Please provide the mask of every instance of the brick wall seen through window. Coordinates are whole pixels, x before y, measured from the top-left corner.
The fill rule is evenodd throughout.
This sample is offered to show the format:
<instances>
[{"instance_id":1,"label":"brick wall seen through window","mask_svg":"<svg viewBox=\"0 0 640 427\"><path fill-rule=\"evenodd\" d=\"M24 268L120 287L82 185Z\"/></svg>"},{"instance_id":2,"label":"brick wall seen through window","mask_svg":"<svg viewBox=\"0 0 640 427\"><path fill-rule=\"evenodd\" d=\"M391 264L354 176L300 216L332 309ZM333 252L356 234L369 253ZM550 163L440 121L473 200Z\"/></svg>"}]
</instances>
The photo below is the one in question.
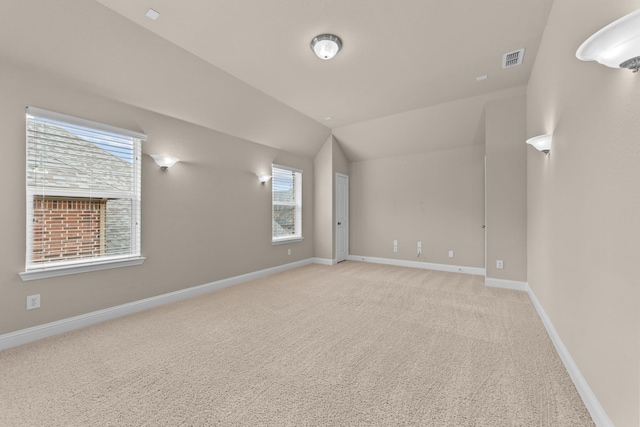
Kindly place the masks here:
<instances>
[{"instance_id":1,"label":"brick wall seen through window","mask_svg":"<svg viewBox=\"0 0 640 427\"><path fill-rule=\"evenodd\" d=\"M34 201L33 226L33 262L47 262L92 257L105 253L105 244L106 200L96 199L69 199L37 197Z\"/></svg>"}]
</instances>

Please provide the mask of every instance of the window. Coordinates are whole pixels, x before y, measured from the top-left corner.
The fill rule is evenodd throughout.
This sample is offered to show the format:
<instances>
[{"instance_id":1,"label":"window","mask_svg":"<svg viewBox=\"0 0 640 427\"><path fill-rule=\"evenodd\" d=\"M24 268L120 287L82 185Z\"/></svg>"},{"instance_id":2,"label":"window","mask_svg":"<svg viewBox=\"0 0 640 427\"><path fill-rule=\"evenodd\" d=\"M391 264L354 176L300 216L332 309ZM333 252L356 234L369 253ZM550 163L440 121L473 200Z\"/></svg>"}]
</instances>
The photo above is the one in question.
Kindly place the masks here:
<instances>
[{"instance_id":1,"label":"window","mask_svg":"<svg viewBox=\"0 0 640 427\"><path fill-rule=\"evenodd\" d=\"M26 170L27 192L27 248L25 272L20 275L24 280L141 263L140 250L140 145L147 135L31 107L27 108L27 166Z\"/></svg>"},{"instance_id":2,"label":"window","mask_svg":"<svg viewBox=\"0 0 640 427\"><path fill-rule=\"evenodd\" d=\"M287 243L294 241L302 241L302 171L297 169L276 165L272 165L272 244Z\"/></svg>"}]
</instances>

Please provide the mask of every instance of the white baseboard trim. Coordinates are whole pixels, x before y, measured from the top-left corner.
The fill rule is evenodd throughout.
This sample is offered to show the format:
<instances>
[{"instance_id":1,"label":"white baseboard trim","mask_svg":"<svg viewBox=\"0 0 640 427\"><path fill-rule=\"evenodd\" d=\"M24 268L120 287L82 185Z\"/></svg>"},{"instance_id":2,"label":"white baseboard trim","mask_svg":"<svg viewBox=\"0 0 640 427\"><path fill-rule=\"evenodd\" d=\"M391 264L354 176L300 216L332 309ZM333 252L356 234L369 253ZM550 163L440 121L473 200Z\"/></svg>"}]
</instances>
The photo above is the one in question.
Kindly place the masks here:
<instances>
[{"instance_id":1,"label":"white baseboard trim","mask_svg":"<svg viewBox=\"0 0 640 427\"><path fill-rule=\"evenodd\" d=\"M336 265L335 260L320 258L310 258L299 261L225 279L105 309L5 334L0 335L0 350L6 349L120 317L231 286L314 263L325 265ZM615 427L599 402L565 346L544 309L527 283L498 279L486 278L485 285L527 291L530 298L552 341L561 359L597 427ZM478 275L485 275L485 269L481 268L436 264L421 262L349 255L348 260L444 271Z\"/></svg>"},{"instance_id":2,"label":"white baseboard trim","mask_svg":"<svg viewBox=\"0 0 640 427\"><path fill-rule=\"evenodd\" d=\"M515 290L522 291L526 292L528 288L528 284L525 282L516 281L500 279L491 278L485 277L485 286L500 288Z\"/></svg>"},{"instance_id":3,"label":"white baseboard trim","mask_svg":"<svg viewBox=\"0 0 640 427\"><path fill-rule=\"evenodd\" d=\"M6 349L56 335L102 322L181 300L252 280L311 264L316 260L312 258L278 266L217 281L152 297L92 312L5 334L0 335L0 350Z\"/></svg>"},{"instance_id":4,"label":"white baseboard trim","mask_svg":"<svg viewBox=\"0 0 640 427\"><path fill-rule=\"evenodd\" d=\"M484 268L437 264L424 262L403 260L372 257L353 255L348 255L348 260L391 265L404 267L408 267L433 270L468 274L484 276L486 272Z\"/></svg>"},{"instance_id":5,"label":"white baseboard trim","mask_svg":"<svg viewBox=\"0 0 640 427\"><path fill-rule=\"evenodd\" d=\"M613 423L596 397L565 346L547 314L529 286L527 284L527 292L533 304L553 343L555 348L571 378L596 426L601 427L614 427Z\"/></svg>"},{"instance_id":6,"label":"white baseboard trim","mask_svg":"<svg viewBox=\"0 0 640 427\"><path fill-rule=\"evenodd\" d=\"M317 258L312 258L313 262L313 263L317 264L326 265L332 266L337 264L337 260L333 259Z\"/></svg>"}]
</instances>

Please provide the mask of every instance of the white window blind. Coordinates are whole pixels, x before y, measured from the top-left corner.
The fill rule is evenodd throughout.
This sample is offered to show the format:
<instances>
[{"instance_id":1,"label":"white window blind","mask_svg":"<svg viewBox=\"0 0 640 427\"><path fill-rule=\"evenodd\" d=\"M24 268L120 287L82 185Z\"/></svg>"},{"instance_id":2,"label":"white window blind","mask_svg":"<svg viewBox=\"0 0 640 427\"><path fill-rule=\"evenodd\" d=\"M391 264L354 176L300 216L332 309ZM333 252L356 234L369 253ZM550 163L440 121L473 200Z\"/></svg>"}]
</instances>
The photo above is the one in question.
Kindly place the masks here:
<instances>
[{"instance_id":1,"label":"white window blind","mask_svg":"<svg viewBox=\"0 0 640 427\"><path fill-rule=\"evenodd\" d=\"M272 243L281 243L302 240L302 170L273 164L272 167Z\"/></svg>"},{"instance_id":2,"label":"white window blind","mask_svg":"<svg viewBox=\"0 0 640 427\"><path fill-rule=\"evenodd\" d=\"M27 151L26 181L27 185L27 237L26 272L66 267L83 266L111 261L120 261L140 256L140 193L141 189L140 168L141 143L147 135L28 106L26 119Z\"/></svg>"}]
</instances>

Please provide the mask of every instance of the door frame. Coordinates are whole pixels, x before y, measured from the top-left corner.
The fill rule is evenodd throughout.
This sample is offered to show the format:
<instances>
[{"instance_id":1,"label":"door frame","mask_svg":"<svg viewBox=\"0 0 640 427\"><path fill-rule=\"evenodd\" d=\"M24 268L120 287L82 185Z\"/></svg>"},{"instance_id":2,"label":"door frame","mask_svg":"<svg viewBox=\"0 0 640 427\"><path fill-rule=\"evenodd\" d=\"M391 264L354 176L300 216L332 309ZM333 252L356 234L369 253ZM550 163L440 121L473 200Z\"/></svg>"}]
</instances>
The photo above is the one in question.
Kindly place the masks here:
<instances>
[{"instance_id":1,"label":"door frame","mask_svg":"<svg viewBox=\"0 0 640 427\"><path fill-rule=\"evenodd\" d=\"M335 172L335 196L334 219L335 232L334 236L335 242L335 257L336 263L346 260L349 254L349 228L350 224L349 217L349 176L347 175ZM338 260L339 246L337 219L338 215L338 191L339 179L344 179L346 182L346 195L345 199L346 203L345 210L346 219L345 254L345 260Z\"/></svg>"}]
</instances>

